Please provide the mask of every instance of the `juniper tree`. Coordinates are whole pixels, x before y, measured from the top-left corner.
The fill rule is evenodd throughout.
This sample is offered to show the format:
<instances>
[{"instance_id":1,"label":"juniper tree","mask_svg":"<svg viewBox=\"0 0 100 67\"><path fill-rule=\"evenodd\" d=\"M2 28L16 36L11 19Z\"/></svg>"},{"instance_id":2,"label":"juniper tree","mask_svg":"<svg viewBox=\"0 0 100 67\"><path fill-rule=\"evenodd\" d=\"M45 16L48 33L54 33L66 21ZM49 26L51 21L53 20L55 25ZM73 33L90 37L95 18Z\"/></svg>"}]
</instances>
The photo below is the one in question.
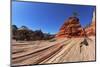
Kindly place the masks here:
<instances>
[{"instance_id":1,"label":"juniper tree","mask_svg":"<svg viewBox=\"0 0 100 67\"><path fill-rule=\"evenodd\" d=\"M76 17L80 15L76 12L73 12L73 16Z\"/></svg>"}]
</instances>

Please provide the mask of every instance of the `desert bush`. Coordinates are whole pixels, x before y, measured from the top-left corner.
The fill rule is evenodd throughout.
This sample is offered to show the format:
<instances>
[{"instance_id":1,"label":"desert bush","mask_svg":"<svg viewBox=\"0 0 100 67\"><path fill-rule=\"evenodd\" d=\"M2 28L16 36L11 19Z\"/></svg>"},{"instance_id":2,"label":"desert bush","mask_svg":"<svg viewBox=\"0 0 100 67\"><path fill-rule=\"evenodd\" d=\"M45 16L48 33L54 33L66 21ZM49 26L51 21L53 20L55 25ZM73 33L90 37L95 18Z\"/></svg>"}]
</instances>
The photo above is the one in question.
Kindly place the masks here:
<instances>
[{"instance_id":1,"label":"desert bush","mask_svg":"<svg viewBox=\"0 0 100 67\"><path fill-rule=\"evenodd\" d=\"M57 40L53 38L54 39L50 39L49 42L53 42Z\"/></svg>"}]
</instances>

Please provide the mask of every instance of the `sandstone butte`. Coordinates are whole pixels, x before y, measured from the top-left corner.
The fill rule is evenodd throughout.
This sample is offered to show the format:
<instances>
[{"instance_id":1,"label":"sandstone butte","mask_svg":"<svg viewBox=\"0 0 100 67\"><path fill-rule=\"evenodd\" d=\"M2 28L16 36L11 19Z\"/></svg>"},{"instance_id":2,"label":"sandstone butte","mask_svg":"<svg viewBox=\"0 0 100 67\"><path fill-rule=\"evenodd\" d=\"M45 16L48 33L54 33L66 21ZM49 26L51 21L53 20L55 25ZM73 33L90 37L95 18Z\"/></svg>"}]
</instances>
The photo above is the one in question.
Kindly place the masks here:
<instances>
[{"instance_id":1,"label":"sandstone butte","mask_svg":"<svg viewBox=\"0 0 100 67\"><path fill-rule=\"evenodd\" d=\"M66 38L77 37L81 37L86 35L87 36L94 36L95 34L95 22L96 24L95 17L95 10L93 13L92 23L90 24L91 25L85 28L82 28L81 24L80 23L79 18L73 16L68 18L61 27L59 32L56 34L56 38L61 38L68 37Z\"/></svg>"},{"instance_id":2,"label":"sandstone butte","mask_svg":"<svg viewBox=\"0 0 100 67\"><path fill-rule=\"evenodd\" d=\"M56 36L56 37L60 38L59 37L61 38L62 37L69 37L67 38L74 37L78 37L82 35L82 28L78 18L76 17L69 17L68 20L67 19L61 27L60 30Z\"/></svg>"}]
</instances>

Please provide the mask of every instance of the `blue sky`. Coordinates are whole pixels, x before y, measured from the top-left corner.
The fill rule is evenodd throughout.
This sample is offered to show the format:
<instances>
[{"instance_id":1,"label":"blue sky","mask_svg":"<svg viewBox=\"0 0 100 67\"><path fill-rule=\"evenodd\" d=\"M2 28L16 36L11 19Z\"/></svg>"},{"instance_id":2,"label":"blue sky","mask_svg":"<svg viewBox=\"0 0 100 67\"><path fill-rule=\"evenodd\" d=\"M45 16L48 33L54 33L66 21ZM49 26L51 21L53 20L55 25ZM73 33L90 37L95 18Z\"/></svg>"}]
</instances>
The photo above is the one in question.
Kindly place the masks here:
<instances>
[{"instance_id":1,"label":"blue sky","mask_svg":"<svg viewBox=\"0 0 100 67\"><path fill-rule=\"evenodd\" d=\"M11 0L14 1L18 1L16 0Z\"/></svg>"},{"instance_id":2,"label":"blue sky","mask_svg":"<svg viewBox=\"0 0 100 67\"><path fill-rule=\"evenodd\" d=\"M74 11L78 13L79 14L78 18L80 19L80 22L83 27L87 24L91 22L92 18L92 15L95 8L94 6L85 6L75 5L59 4L55 4L41 3L25 2L18 2L14 1L13 3L12 1L12 24L14 24L18 26L19 27L23 25L24 25L33 30L37 30L41 29L43 32L47 33L51 33L53 34L58 32L60 27L61 27L64 22L64 21L68 19L68 17L72 16L72 14Z\"/></svg>"}]
</instances>

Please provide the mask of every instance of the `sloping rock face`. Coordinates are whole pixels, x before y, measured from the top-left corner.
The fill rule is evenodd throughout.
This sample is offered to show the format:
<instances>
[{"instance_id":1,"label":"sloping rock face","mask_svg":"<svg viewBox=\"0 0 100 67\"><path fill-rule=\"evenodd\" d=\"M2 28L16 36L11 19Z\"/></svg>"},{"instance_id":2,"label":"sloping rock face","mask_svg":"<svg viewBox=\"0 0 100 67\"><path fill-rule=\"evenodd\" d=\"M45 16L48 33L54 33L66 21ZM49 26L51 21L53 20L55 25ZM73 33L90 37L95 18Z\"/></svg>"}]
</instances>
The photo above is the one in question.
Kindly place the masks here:
<instances>
[{"instance_id":1,"label":"sloping rock face","mask_svg":"<svg viewBox=\"0 0 100 67\"><path fill-rule=\"evenodd\" d=\"M67 38L75 37L79 37L83 35L82 30L83 30L81 26L78 18L76 17L69 17L67 21L66 20L62 26L61 25L60 32L57 32L59 33L55 36L58 37L69 37Z\"/></svg>"},{"instance_id":2,"label":"sloping rock face","mask_svg":"<svg viewBox=\"0 0 100 67\"><path fill-rule=\"evenodd\" d=\"M95 25L96 27L96 21L95 12L94 10L93 15L92 22L90 26L88 26L85 30L87 35L90 36L95 36L96 32L95 33L96 29Z\"/></svg>"}]
</instances>

